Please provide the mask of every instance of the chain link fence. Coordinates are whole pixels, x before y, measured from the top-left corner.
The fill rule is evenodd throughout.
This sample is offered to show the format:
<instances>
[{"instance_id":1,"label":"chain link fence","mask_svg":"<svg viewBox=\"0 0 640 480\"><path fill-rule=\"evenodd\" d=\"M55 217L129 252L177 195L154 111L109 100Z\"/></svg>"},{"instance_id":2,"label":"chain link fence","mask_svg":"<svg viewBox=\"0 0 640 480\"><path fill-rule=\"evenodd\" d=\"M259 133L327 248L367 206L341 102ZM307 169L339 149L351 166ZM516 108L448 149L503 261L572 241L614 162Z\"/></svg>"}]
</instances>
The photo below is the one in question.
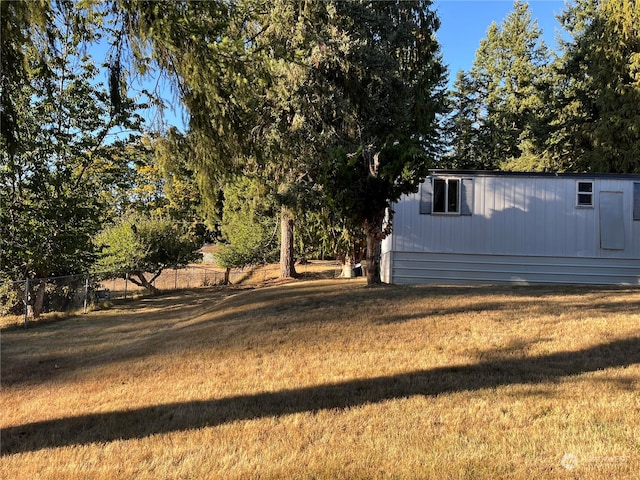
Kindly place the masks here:
<instances>
[{"instance_id":1,"label":"chain link fence","mask_svg":"<svg viewBox=\"0 0 640 480\"><path fill-rule=\"evenodd\" d=\"M85 313L99 305L122 299L134 298L151 293L147 289L135 283L135 278L120 278L108 273L65 276L0 283L0 328L16 325L27 326L30 321L54 319L76 313ZM252 273L251 269L218 270L204 267L195 266L189 268L165 270L152 282L153 286L162 292L241 283Z\"/></svg>"}]
</instances>

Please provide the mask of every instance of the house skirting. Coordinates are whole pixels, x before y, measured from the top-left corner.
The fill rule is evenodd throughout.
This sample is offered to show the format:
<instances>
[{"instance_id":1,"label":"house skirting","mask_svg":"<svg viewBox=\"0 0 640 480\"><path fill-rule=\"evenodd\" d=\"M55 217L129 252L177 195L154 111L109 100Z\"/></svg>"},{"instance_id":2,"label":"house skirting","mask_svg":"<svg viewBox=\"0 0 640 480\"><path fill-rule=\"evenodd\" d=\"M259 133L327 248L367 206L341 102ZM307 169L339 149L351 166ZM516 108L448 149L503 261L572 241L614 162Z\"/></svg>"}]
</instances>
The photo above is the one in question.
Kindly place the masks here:
<instances>
[{"instance_id":1,"label":"house skirting","mask_svg":"<svg viewBox=\"0 0 640 480\"><path fill-rule=\"evenodd\" d=\"M392 251L384 253L382 261L382 271L383 281L395 284L580 284L605 285L633 285L640 286L640 259L611 258L498 255L403 252Z\"/></svg>"}]
</instances>

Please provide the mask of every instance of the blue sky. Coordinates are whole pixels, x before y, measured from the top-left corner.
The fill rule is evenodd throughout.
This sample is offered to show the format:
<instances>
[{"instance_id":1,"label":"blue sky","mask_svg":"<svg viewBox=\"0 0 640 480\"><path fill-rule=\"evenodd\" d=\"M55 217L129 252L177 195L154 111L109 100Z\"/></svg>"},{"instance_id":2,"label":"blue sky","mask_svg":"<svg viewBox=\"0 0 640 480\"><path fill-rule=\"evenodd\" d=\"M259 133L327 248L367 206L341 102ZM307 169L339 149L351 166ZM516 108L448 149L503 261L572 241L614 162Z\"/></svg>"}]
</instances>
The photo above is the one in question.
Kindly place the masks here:
<instances>
[{"instance_id":1,"label":"blue sky","mask_svg":"<svg viewBox=\"0 0 640 480\"><path fill-rule=\"evenodd\" d=\"M467 70L471 67L475 54L480 42L485 36L489 25L495 20L499 25L512 9L513 5L513 0L434 0L434 7L437 12L441 22L441 26L437 36L441 44L444 61L449 67L450 79L454 80L458 71L462 69ZM555 18L555 14L559 13L563 10L565 1L560 0L533 0L528 2L533 19L537 19L539 28L543 31L543 37L548 46L552 49L556 48L556 32L561 30L560 25Z\"/></svg>"}]
</instances>

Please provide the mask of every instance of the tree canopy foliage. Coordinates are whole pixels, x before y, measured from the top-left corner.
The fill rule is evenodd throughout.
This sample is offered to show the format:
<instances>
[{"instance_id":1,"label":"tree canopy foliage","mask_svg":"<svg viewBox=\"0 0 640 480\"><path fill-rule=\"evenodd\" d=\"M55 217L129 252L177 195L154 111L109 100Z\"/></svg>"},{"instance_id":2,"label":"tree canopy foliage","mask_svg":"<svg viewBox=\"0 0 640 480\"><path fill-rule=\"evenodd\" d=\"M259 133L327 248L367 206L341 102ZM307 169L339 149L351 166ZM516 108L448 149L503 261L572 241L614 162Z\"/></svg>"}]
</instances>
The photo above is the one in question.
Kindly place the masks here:
<instances>
[{"instance_id":1,"label":"tree canopy foliage","mask_svg":"<svg viewBox=\"0 0 640 480\"><path fill-rule=\"evenodd\" d=\"M90 248L92 235L98 231L104 217L101 193L113 180L114 152L130 140L127 131L138 132L143 119L135 112L141 106L123 92L117 109L112 103L108 86L100 80L100 68L86 50L87 43L98 41L105 32L98 27L105 19L97 11L94 16L86 15L71 1L59 1L50 6L47 2L2 2L2 122L0 180L0 270L17 279L71 274L86 271L94 260L94 251Z\"/></svg>"},{"instance_id":2,"label":"tree canopy foliage","mask_svg":"<svg viewBox=\"0 0 640 480\"><path fill-rule=\"evenodd\" d=\"M560 39L560 50L554 58L549 56L536 23L532 20L527 4L516 0L513 11L500 25L492 24L476 53L474 64L468 72L460 72L451 95L453 114L449 122L452 149L447 164L458 167L522 170L635 173L640 172L640 75L640 7L635 0L578 0L568 4L558 18L566 34Z\"/></svg>"},{"instance_id":3,"label":"tree canopy foliage","mask_svg":"<svg viewBox=\"0 0 640 480\"><path fill-rule=\"evenodd\" d=\"M494 169L507 162L518 164L527 163L527 156L539 152L546 133L547 115L544 93L549 81L548 74L550 56L537 23L532 17L527 3L516 0L512 11L499 26L495 21L488 28L486 38L481 41L472 66L468 72L459 72L451 96L453 110L449 125L453 148L447 162L458 168Z\"/></svg>"},{"instance_id":4,"label":"tree canopy foliage","mask_svg":"<svg viewBox=\"0 0 640 480\"><path fill-rule=\"evenodd\" d=\"M183 267L199 259L198 249L200 245L196 237L180 224L166 217L153 217L137 213L126 214L115 224L107 227L96 236L94 241L100 253L95 268L97 274L104 272L126 278L155 294L158 290L152 283L165 269Z\"/></svg>"},{"instance_id":5,"label":"tree canopy foliage","mask_svg":"<svg viewBox=\"0 0 640 480\"><path fill-rule=\"evenodd\" d=\"M287 217L295 213L291 206L303 180L318 183L322 177L325 196L343 195L342 179L331 179L324 160L349 165L356 156L359 164L346 188L358 194L347 201L330 202L350 222L364 228L375 244L385 235L382 226L385 208L402 194L411 191L426 174L427 164L441 151L436 118L444 109L442 89L445 74L435 37L438 21L429 1L377 2L307 1L303 2L246 0L237 2L183 2L162 8L142 2L124 2L129 35L137 40L137 52L150 51L154 61L174 79L181 99L187 107L194 146L194 171L203 178L204 191L215 192L210 183L229 172L237 173L246 169L265 172L283 203L282 233L289 228ZM372 281L378 280L374 261Z\"/></svg>"},{"instance_id":6,"label":"tree canopy foliage","mask_svg":"<svg viewBox=\"0 0 640 480\"><path fill-rule=\"evenodd\" d=\"M439 128L439 115L445 112L444 83L447 72L442 64L435 33L440 24L429 2L338 2L322 27L321 33L332 41L326 43L317 60L318 66L310 72L317 83L326 85L331 97L336 99L334 115L325 121L337 133L330 141L321 165L321 186L333 209L353 225L360 225L367 237L367 270L369 283L378 283L380 279L379 265L380 241L391 231L392 217L384 224L388 207L402 195L416 190L429 168L442 152L443 145Z\"/></svg>"},{"instance_id":7,"label":"tree canopy foliage","mask_svg":"<svg viewBox=\"0 0 640 480\"><path fill-rule=\"evenodd\" d=\"M219 264L226 268L244 267L248 265L271 262L277 259L278 251L277 226L277 205L272 191L264 184L255 179L244 177L237 177L234 182L229 182L223 190L223 206L221 224L221 233L225 241L219 248L215 255Z\"/></svg>"},{"instance_id":8,"label":"tree canopy foliage","mask_svg":"<svg viewBox=\"0 0 640 480\"><path fill-rule=\"evenodd\" d=\"M392 204L404 194L414 191L432 166L494 169L640 173L640 8L636 0L575 0L558 16L565 33L556 56L550 53L526 2L516 0L512 11L501 23L491 24L469 70L459 72L447 99L444 87L446 72L435 35L440 23L430 1L195 0L156 2L141 0L35 0L1 2L0 217L0 273L15 279L84 272L96 261L96 244L90 241L101 229L122 239L123 251L112 250L110 260L117 270L149 268L155 271L187 260L183 247L196 238L225 237L230 243L227 264L243 264L272 256L279 215L284 277L293 275L293 244L305 251L334 249L362 231L367 237L369 282L377 282L380 241L392 230ZM187 113L186 132L171 129L142 136L141 98L133 98L127 85L133 74L166 76ZM157 239L170 232L186 244L167 246ZM90 48L98 43L108 48L105 59L93 59ZM131 227L132 210L145 226L138 235ZM293 241L294 220L301 228L300 242Z\"/></svg>"},{"instance_id":9,"label":"tree canopy foliage","mask_svg":"<svg viewBox=\"0 0 640 480\"><path fill-rule=\"evenodd\" d=\"M634 0L578 0L564 11L560 19L570 38L563 45L563 53L556 65L556 74L552 95L554 116L551 135L547 145L553 169L575 171L597 172L640 173L640 86L637 75L638 60L640 53L640 6Z\"/></svg>"}]
</instances>

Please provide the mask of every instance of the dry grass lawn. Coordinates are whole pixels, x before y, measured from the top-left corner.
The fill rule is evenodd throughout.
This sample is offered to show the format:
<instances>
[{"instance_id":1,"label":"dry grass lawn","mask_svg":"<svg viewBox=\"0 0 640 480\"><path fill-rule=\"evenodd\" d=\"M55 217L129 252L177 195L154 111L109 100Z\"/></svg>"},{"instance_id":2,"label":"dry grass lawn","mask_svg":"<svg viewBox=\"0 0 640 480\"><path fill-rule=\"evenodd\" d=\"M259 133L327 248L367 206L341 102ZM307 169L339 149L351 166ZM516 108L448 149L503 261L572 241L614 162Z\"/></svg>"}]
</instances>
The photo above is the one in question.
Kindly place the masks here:
<instances>
[{"instance_id":1,"label":"dry grass lawn","mask_svg":"<svg viewBox=\"0 0 640 480\"><path fill-rule=\"evenodd\" d=\"M2 391L0 479L96 479L393 478L636 479L640 468L640 289L567 287L364 287L363 279L299 281L256 289L201 289L148 298L52 323L1 332Z\"/></svg>"}]
</instances>

